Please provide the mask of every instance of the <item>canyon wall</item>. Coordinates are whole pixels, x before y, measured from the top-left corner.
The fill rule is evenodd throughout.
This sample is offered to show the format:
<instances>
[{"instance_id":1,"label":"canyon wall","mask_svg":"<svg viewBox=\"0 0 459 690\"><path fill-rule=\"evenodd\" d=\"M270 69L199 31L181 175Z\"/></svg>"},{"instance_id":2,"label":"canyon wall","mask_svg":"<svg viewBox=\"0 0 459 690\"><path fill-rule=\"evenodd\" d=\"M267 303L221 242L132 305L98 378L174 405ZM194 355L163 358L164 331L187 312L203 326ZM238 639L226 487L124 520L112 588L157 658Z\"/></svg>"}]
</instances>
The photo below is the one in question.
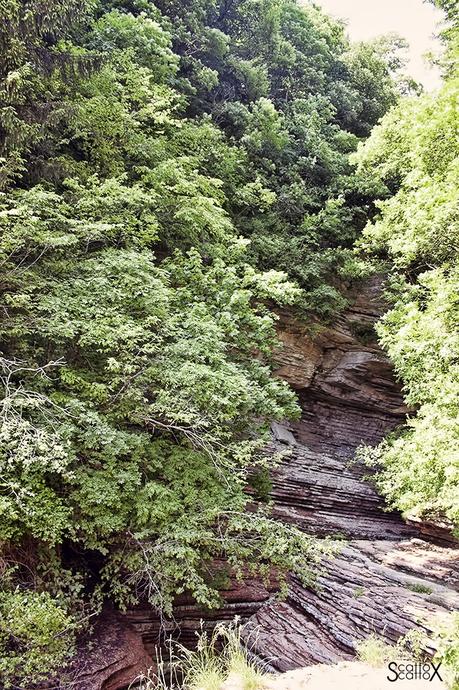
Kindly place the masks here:
<instances>
[{"instance_id":1,"label":"canyon wall","mask_svg":"<svg viewBox=\"0 0 459 690\"><path fill-rule=\"evenodd\" d=\"M298 393L302 409L301 420L285 429L276 429L273 450L290 445L290 455L273 474L274 513L280 519L290 522L311 533L343 539L343 547L336 557L325 561L314 588L304 588L297 576L291 576L288 596L284 602L270 601L251 617L249 627L253 652L276 670L287 670L314 663L339 661L355 657L357 643L372 632L392 643L415 627L424 635L426 651L434 651L429 638L433 621L459 608L459 551L449 532L440 525L407 524L398 513L388 510L372 484L367 470L351 460L360 443L374 444L403 421L408 412L389 362L376 341L374 323L384 311L380 281L376 278L369 282L336 324L313 335L287 312L280 314L279 333L284 346L278 356L279 366L277 374L286 379Z\"/></svg>"}]
</instances>

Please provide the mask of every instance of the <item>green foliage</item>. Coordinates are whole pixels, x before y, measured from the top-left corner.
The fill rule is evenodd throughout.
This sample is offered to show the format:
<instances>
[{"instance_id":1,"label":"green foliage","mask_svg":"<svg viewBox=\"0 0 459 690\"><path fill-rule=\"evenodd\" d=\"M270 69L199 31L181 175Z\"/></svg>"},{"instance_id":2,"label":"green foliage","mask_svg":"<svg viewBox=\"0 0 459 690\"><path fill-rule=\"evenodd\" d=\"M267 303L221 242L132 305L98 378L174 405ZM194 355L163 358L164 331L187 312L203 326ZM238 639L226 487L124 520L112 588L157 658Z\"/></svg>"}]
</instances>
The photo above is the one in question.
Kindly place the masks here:
<instances>
[{"instance_id":1,"label":"green foliage","mask_svg":"<svg viewBox=\"0 0 459 690\"><path fill-rule=\"evenodd\" d=\"M393 268L389 286L393 307L377 326L380 339L390 356L403 383L406 401L416 413L400 433L388 439L379 448L363 452L368 460L379 467L378 484L393 505L412 515L445 519L457 527L459 523L459 364L459 260L459 210L457 114L458 80L453 74L438 95L408 100L387 115L358 154L360 173L367 177L380 197L378 218L364 230L361 247L379 260L389 261Z\"/></svg>"},{"instance_id":2,"label":"green foliage","mask_svg":"<svg viewBox=\"0 0 459 690\"><path fill-rule=\"evenodd\" d=\"M7 688L16 687L15 683L18 678L29 686L51 677L74 652L75 644L75 624L65 611L57 605L47 593L17 592L0 592L0 671L3 687Z\"/></svg>"},{"instance_id":3,"label":"green foliage","mask_svg":"<svg viewBox=\"0 0 459 690\"><path fill-rule=\"evenodd\" d=\"M456 690L459 686L459 613L453 612L447 619L435 624L435 630L437 647L436 660L441 662L445 668L447 673L447 682L451 690Z\"/></svg>"},{"instance_id":4,"label":"green foliage","mask_svg":"<svg viewBox=\"0 0 459 690\"><path fill-rule=\"evenodd\" d=\"M189 114L208 112L237 148L240 156L239 184L231 189L226 206L244 235L251 239L250 256L261 268L285 270L303 288L301 306L306 311L328 318L346 305L342 283L356 278L355 259L350 249L365 221L370 198L365 196L347 156L396 99L396 89L390 73L400 65L394 54L401 41L392 38L369 45L349 46L342 26L312 6L301 8L292 0L238 0L234 2L194 2L185 6L168 0L157 5L173 24L174 46L180 56L179 73L190 95ZM227 178L219 172L226 191Z\"/></svg>"},{"instance_id":5,"label":"green foliage","mask_svg":"<svg viewBox=\"0 0 459 690\"><path fill-rule=\"evenodd\" d=\"M437 97L429 96L405 101L399 108L392 110L375 130L359 156L361 171L372 177L376 193L387 195L396 191L396 194L378 204L381 214L374 224L364 233L363 246L382 253L387 252L398 268L418 273L429 268L439 266L457 252L458 237L457 180L458 169L457 148L457 80L451 80L443 88Z\"/></svg>"},{"instance_id":6,"label":"green foliage","mask_svg":"<svg viewBox=\"0 0 459 690\"><path fill-rule=\"evenodd\" d=\"M267 676L260 670L259 665L250 659L250 654L245 650L246 641L243 637L243 629L240 625L237 617L231 625L218 624L210 635L202 631L198 636L196 648L191 651L180 644L176 652L172 654L173 685L188 690L196 690L200 688L207 690L217 690L223 683L231 681L243 690L256 690L265 684ZM161 679L152 677L142 685L143 690L147 690L158 685Z\"/></svg>"},{"instance_id":7,"label":"green foliage","mask_svg":"<svg viewBox=\"0 0 459 690\"><path fill-rule=\"evenodd\" d=\"M417 593L430 595L433 591L431 587L428 586L421 583L413 583L406 586L412 591Z\"/></svg>"},{"instance_id":8,"label":"green foliage","mask_svg":"<svg viewBox=\"0 0 459 690\"><path fill-rule=\"evenodd\" d=\"M375 668L380 668L386 665L394 656L394 648L383 640L373 633L371 633L368 637L358 643L356 649L359 660Z\"/></svg>"},{"instance_id":9,"label":"green foliage","mask_svg":"<svg viewBox=\"0 0 459 690\"><path fill-rule=\"evenodd\" d=\"M457 423L459 409L458 405L459 381L457 366L459 315L457 297L459 285L457 268L448 271L438 269L422 274L418 280L419 288L414 291L409 289L395 307L383 320L378 329L382 340L405 383L406 399L411 406L418 408L417 416L409 420L406 428L399 436L386 440L377 450L369 450L367 456L382 468L377 480L379 486L395 505L405 512L420 517L427 515L448 518L454 525L459 523L459 431Z\"/></svg>"},{"instance_id":10,"label":"green foliage","mask_svg":"<svg viewBox=\"0 0 459 690\"><path fill-rule=\"evenodd\" d=\"M31 151L35 151L35 160L41 154L48 155L54 123L70 116L69 102L66 97L66 85L79 73L91 72L95 62L83 51L75 51L70 39L85 20L89 11L89 3L84 0L56 0L51 11L35 0L28 2L21 0L3 0L2 5L2 23L0 29L0 43L2 58L0 62L0 190L8 187L11 182L27 174L27 160ZM65 36L69 39L66 45L60 43Z\"/></svg>"},{"instance_id":11,"label":"green foliage","mask_svg":"<svg viewBox=\"0 0 459 690\"><path fill-rule=\"evenodd\" d=\"M360 660L376 668L380 668L387 665L387 662L396 660L401 661L421 661L425 659L425 654L424 649L428 640L423 635L419 629L414 628L409 630L406 634L400 637L395 645L389 644L372 632L369 636L358 642L356 646L357 655Z\"/></svg>"},{"instance_id":12,"label":"green foliage","mask_svg":"<svg viewBox=\"0 0 459 690\"><path fill-rule=\"evenodd\" d=\"M250 477L250 485L253 489L255 499L262 502L268 502L269 500L272 489L272 482L268 468L264 467L259 467Z\"/></svg>"}]
</instances>

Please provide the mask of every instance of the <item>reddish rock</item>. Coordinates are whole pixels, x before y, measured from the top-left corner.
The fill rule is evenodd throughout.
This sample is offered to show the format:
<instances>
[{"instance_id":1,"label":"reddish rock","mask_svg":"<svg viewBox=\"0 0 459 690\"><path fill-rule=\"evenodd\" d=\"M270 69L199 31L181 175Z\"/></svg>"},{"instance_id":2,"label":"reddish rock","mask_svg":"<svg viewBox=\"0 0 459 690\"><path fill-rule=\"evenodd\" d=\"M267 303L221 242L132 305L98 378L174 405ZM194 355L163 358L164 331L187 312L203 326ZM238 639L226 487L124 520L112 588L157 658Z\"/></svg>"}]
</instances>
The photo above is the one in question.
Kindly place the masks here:
<instances>
[{"instance_id":1,"label":"reddish rock","mask_svg":"<svg viewBox=\"0 0 459 690\"><path fill-rule=\"evenodd\" d=\"M220 609L206 610L196 605L190 597L184 596L179 597L174 608L174 615L172 619L164 618L160 619L152 609L146 606L139 606L125 614L126 621L142 636L146 648L156 659L157 649L162 649L162 653L167 653L164 644L165 640L171 638L191 648L196 644L197 634L205 630L212 630L218 622L231 622L237 617L241 622L245 622L260 609L262 605L269 601L274 592L278 590L274 573L269 583L265 583L258 579L248 576L242 582L230 577L221 590L222 605Z\"/></svg>"},{"instance_id":2,"label":"reddish rock","mask_svg":"<svg viewBox=\"0 0 459 690\"><path fill-rule=\"evenodd\" d=\"M123 690L142 675L154 670L154 665L151 657L147 654L140 635L134 630L120 614L112 613L105 613L98 621L90 640L78 655L76 665L71 674L73 678L72 687L76 690Z\"/></svg>"},{"instance_id":3,"label":"reddish rock","mask_svg":"<svg viewBox=\"0 0 459 690\"><path fill-rule=\"evenodd\" d=\"M428 641L434 621L445 617L449 611L459 610L459 553L457 549L449 549L416 539L403 542L371 541L355 540L346 545L337 557L326 562L314 589L304 587L296 576L291 578L289 593L285 602L272 602L251 618L247 632L255 642L252 651L268 663L274 669L284 671L315 663L333 663L354 658L358 642L373 632L391 644L414 627L425 636L425 651L430 654L435 650Z\"/></svg>"}]
</instances>

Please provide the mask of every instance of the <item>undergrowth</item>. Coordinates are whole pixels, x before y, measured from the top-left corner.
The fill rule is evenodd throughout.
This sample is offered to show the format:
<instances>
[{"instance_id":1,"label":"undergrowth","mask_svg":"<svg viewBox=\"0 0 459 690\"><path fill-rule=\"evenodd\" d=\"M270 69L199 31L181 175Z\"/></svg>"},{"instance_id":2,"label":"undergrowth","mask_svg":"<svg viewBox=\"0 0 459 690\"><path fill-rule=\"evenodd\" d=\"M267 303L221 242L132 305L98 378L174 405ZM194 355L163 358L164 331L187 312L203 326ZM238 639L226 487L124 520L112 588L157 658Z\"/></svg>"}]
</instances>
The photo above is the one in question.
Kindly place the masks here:
<instances>
[{"instance_id":1,"label":"undergrowth","mask_svg":"<svg viewBox=\"0 0 459 690\"><path fill-rule=\"evenodd\" d=\"M203 631L199 633L195 649L191 650L179 644L169 646L169 659L159 658L156 673L152 669L148 675L140 677L131 686L131 690L212 690L219 690L225 684L238 690L259 690L262 686L267 674L259 665L250 659L250 653L247 648L246 642L242 642L242 629L237 618L231 625L218 624L212 632Z\"/></svg>"},{"instance_id":2,"label":"undergrowth","mask_svg":"<svg viewBox=\"0 0 459 690\"><path fill-rule=\"evenodd\" d=\"M413 629L400 638L395 645L389 644L373 633L357 644L357 655L359 660L375 668L380 668L394 661L424 662L429 663L431 659L424 650L426 640L420 630ZM441 663L441 674L449 690L459 690L459 613L454 612L440 621L431 621L429 625L433 628L432 642L436 650L433 660L435 664Z\"/></svg>"}]
</instances>

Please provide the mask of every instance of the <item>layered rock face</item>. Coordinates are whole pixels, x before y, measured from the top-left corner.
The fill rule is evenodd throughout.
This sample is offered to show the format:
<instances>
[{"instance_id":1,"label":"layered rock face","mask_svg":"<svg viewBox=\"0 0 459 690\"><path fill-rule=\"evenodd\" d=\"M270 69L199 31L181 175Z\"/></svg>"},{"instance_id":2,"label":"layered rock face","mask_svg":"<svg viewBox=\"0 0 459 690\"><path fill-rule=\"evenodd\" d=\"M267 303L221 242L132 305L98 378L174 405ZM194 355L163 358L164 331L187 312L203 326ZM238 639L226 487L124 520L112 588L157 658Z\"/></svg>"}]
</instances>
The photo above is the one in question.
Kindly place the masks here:
<instances>
[{"instance_id":1,"label":"layered rock face","mask_svg":"<svg viewBox=\"0 0 459 690\"><path fill-rule=\"evenodd\" d=\"M373 632L391 643L414 627L425 634L425 650L433 651L428 637L434 619L444 618L449 611L459 609L459 551L446 531L406 524L397 513L388 512L362 467L349 461L360 443L375 444L389 431L402 422L407 412L389 362L376 343L372 327L383 310L378 281L374 279L335 325L312 336L287 313L281 314L278 332L285 346L278 357L278 374L288 380L298 393L303 411L301 420L281 433L276 429L273 450L290 445L290 455L274 473L272 494L277 517L318 535L345 538L343 548L336 557L325 562L315 588L305 588L295 575L290 578L289 594L284 602L272 601L263 606L250 620L253 651L274 669L283 671L321 662L329 663L354 658L358 642ZM419 538L423 532L436 536L436 543Z\"/></svg>"},{"instance_id":2,"label":"layered rock face","mask_svg":"<svg viewBox=\"0 0 459 690\"><path fill-rule=\"evenodd\" d=\"M316 663L330 663L355 658L357 643L373 632L391 644L414 627L425 636L424 649L430 653L435 651L429 639L433 621L443 619L449 611L459 609L459 569L457 549L438 546L416 539L398 542L381 540L351 540L337 557L325 563L315 589L305 588L295 576L291 576L289 593L286 601L269 603L250 619L248 630L253 641L252 651L274 670L285 671Z\"/></svg>"},{"instance_id":3,"label":"layered rock face","mask_svg":"<svg viewBox=\"0 0 459 690\"><path fill-rule=\"evenodd\" d=\"M88 645L81 649L71 669L66 670L69 680L65 687L70 687L74 690L119 690L127 687L138 678L154 668L154 662L145 649L141 635L130 626L121 614L114 612L106 612L99 619L93 631ZM50 687L62 687L57 683Z\"/></svg>"},{"instance_id":4,"label":"layered rock face","mask_svg":"<svg viewBox=\"0 0 459 690\"><path fill-rule=\"evenodd\" d=\"M459 609L459 552L452 543L424 541L418 526L406 524L397 513L387 511L384 502L365 475L369 472L351 460L357 446L362 443L375 444L390 430L402 423L407 411L389 361L378 346L373 326L384 310L379 281L375 279L367 284L353 304L332 327L313 332L287 312L280 312L279 335L284 347L277 353L278 375L287 380L298 393L303 413L300 421L289 426L273 424L272 453L287 449L288 455L273 473L272 498L276 517L317 535L346 539L339 554L326 562L314 588L305 588L296 576L292 574L287 599L279 603L273 594L274 584L267 588L259 582L231 583L222 592L224 604L218 612L201 611L190 601L179 601L172 621L162 621L163 633L179 637L183 644L191 645L200 629L213 627L217 621L230 621L236 615L248 622L247 645L272 670L288 670L315 663L354 659L358 642L373 632L392 643L414 627L428 634L434 617L444 617L450 610ZM147 649L151 652L161 635L160 624L151 611L141 608L128 614L127 619L143 637ZM425 649L432 651L426 636Z\"/></svg>"},{"instance_id":5,"label":"layered rock face","mask_svg":"<svg viewBox=\"0 0 459 690\"><path fill-rule=\"evenodd\" d=\"M195 646L198 634L204 631L211 631L218 622L232 622L236 617L243 621L247 620L253 615L264 605L269 603L278 588L274 577L270 583L264 583L252 577L248 578L241 582L228 578L228 582L222 589L222 607L218 609L205 610L197 606L191 598L182 596L178 599L174 608L174 614L172 619L159 619L156 613L150 609L140 606L124 615L125 620L143 639L145 648L155 659L159 648L167 660L167 646L165 642L171 638L190 648ZM225 563L217 564L217 569L225 569Z\"/></svg>"},{"instance_id":6,"label":"layered rock face","mask_svg":"<svg viewBox=\"0 0 459 690\"><path fill-rule=\"evenodd\" d=\"M279 367L276 373L290 383L298 395L302 409L301 420L289 428L292 434L290 456L273 475L273 497L277 516L315 534L359 538L378 538L383 528L385 539L413 536L417 533L401 521L398 514L384 512L384 503L369 481L361 481L370 471L351 461L355 450L360 444L375 444L390 430L402 423L407 412L399 386L395 382L391 364L377 344L374 324L384 309L380 296L381 288L378 279L373 279L365 288L332 328L325 328L313 335L287 312L281 312L278 331L283 347L278 356Z\"/></svg>"},{"instance_id":7,"label":"layered rock face","mask_svg":"<svg viewBox=\"0 0 459 690\"><path fill-rule=\"evenodd\" d=\"M342 456L349 456L361 442L376 442L390 430L402 422L408 411L403 402L400 386L396 384L391 364L378 345L374 325L385 309L381 296L381 282L377 277L364 286L350 308L338 318L333 327L323 328L314 334L287 312L280 312L279 317L278 333L283 346L276 357L279 364L276 374L286 380L298 393L303 412L301 421L297 424L295 430L298 441L322 452L328 449Z\"/></svg>"}]
</instances>

